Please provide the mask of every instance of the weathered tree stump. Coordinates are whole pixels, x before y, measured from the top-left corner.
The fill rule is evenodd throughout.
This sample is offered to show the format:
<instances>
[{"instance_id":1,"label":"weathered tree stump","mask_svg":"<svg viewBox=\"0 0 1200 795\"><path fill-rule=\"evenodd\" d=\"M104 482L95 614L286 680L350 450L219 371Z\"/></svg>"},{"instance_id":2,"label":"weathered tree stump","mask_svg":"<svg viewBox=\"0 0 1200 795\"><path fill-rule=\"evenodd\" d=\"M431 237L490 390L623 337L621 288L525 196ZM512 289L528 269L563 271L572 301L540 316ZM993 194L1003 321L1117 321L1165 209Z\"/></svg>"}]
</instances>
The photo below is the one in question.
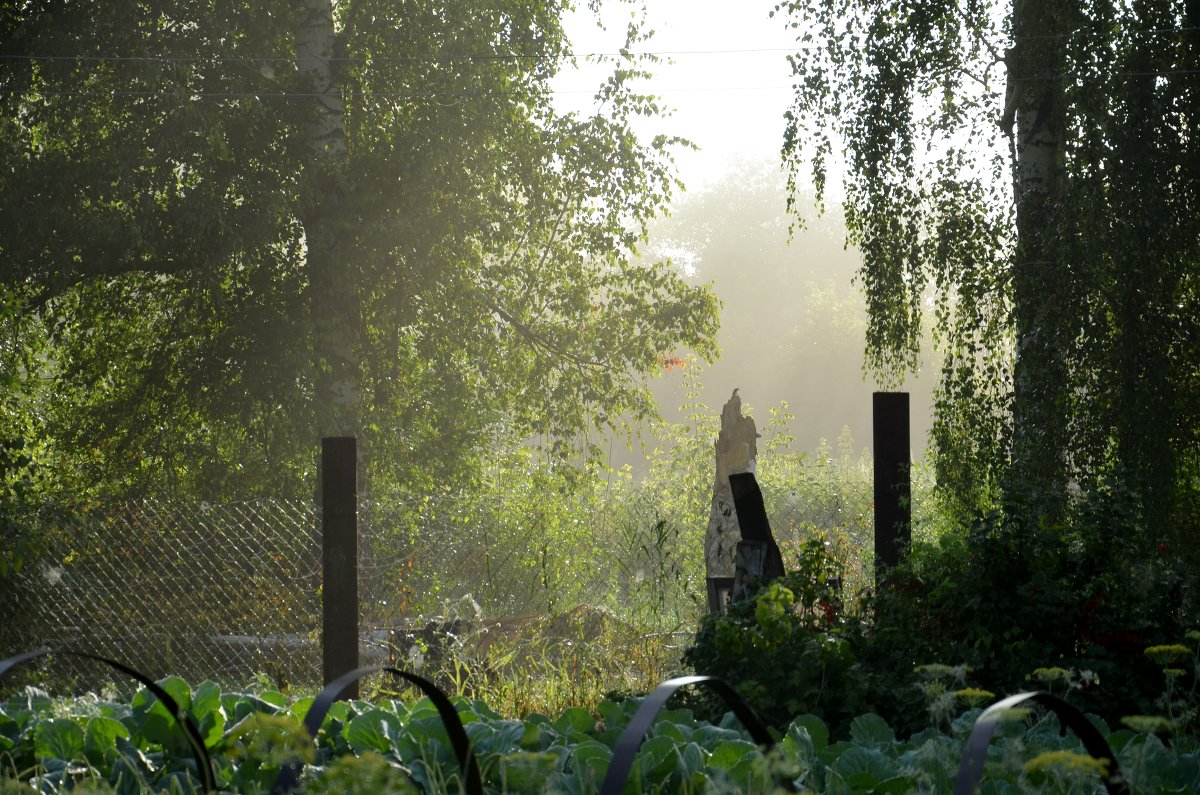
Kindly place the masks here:
<instances>
[{"instance_id":1,"label":"weathered tree stump","mask_svg":"<svg viewBox=\"0 0 1200 795\"><path fill-rule=\"evenodd\" d=\"M709 521L705 539L705 555L706 573L709 583L709 610L715 612L721 609L720 601L729 594L736 571L736 548L742 539L729 478L730 474L753 471L757 454L757 430L753 419L742 415L740 398L736 388L722 410L720 431L715 444L715 475Z\"/></svg>"}]
</instances>

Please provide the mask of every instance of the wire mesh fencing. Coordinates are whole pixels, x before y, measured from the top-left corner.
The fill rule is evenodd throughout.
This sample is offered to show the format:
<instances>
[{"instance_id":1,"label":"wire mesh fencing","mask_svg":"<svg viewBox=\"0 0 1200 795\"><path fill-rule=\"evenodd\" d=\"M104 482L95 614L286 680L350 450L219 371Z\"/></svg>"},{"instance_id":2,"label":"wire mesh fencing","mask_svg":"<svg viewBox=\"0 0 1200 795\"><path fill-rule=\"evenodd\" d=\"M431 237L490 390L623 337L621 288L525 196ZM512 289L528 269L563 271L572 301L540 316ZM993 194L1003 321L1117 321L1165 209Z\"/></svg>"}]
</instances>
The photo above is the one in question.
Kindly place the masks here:
<instances>
[{"instance_id":1,"label":"wire mesh fencing","mask_svg":"<svg viewBox=\"0 0 1200 795\"><path fill-rule=\"evenodd\" d=\"M74 648L119 659L155 677L176 674L192 682L208 679L239 687L256 680L277 686L320 684L321 542L317 509L312 504L266 499L228 504L149 502L116 505L82 512L46 527L46 555L0 585L0 601L8 620L0 634L0 653L9 654L46 645ZM458 494L359 504L359 577L361 657L368 662L386 662L410 648L401 640L455 622L493 620L513 626L559 626L538 617L571 616L577 624L599 614L651 632L690 632L704 607L703 539L708 493L693 494L691 515L667 504L653 489L636 487L536 501L500 491L483 496ZM830 469L763 483L769 515L786 560L791 549L816 537L833 545L851 583L868 578L871 523L870 481ZM62 658L53 672L82 689L100 688L105 673Z\"/></svg>"},{"instance_id":2,"label":"wire mesh fencing","mask_svg":"<svg viewBox=\"0 0 1200 795\"><path fill-rule=\"evenodd\" d=\"M9 651L45 646L73 648L118 659L155 677L176 674L191 680L245 681L254 672L265 672L279 681L315 681L317 666L315 616L319 616L320 546L313 508L281 499L219 505L142 502L89 510L47 528L47 550L42 559L26 566L4 594L9 622L4 639ZM80 661L55 661L56 672L91 688L103 673Z\"/></svg>"}]
</instances>

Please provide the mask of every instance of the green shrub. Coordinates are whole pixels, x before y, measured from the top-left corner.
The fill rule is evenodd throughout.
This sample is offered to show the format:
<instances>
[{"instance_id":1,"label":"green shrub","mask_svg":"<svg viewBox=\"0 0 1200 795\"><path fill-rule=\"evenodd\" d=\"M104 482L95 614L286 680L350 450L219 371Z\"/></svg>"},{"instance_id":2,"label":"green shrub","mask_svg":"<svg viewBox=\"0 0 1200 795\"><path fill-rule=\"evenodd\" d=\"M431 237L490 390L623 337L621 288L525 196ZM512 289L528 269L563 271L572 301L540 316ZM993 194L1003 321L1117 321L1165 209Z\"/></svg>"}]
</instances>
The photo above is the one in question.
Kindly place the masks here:
<instances>
[{"instance_id":1,"label":"green shrub","mask_svg":"<svg viewBox=\"0 0 1200 795\"><path fill-rule=\"evenodd\" d=\"M841 611L840 594L834 584L839 569L824 540L812 540L800 550L798 570L770 583L753 582L747 598L730 605L725 615L705 615L694 643L685 653L683 661L699 674L719 676L734 686L767 723L784 729L797 714L818 713L838 731L847 727L851 719L866 710L866 679L855 653L856 618ZM727 707L710 695L692 695L692 706L699 715L716 721Z\"/></svg>"},{"instance_id":2,"label":"green shrub","mask_svg":"<svg viewBox=\"0 0 1200 795\"><path fill-rule=\"evenodd\" d=\"M1072 524L1050 527L1020 519L1017 511L998 513L977 522L966 534L944 534L936 545L915 549L909 563L892 572L888 586L871 600L872 624L856 651L872 678L870 688L875 708L911 727L914 694L911 685L913 667L928 663L966 664L976 684L999 694L1058 685L1076 705L1115 723L1124 715L1150 713L1164 686L1161 671L1143 652L1145 647L1176 642L1197 624L1196 577L1148 531L1130 518L1139 515L1130 495L1115 488L1086 504ZM1066 676L1048 683L1044 671L1061 670Z\"/></svg>"}]
</instances>

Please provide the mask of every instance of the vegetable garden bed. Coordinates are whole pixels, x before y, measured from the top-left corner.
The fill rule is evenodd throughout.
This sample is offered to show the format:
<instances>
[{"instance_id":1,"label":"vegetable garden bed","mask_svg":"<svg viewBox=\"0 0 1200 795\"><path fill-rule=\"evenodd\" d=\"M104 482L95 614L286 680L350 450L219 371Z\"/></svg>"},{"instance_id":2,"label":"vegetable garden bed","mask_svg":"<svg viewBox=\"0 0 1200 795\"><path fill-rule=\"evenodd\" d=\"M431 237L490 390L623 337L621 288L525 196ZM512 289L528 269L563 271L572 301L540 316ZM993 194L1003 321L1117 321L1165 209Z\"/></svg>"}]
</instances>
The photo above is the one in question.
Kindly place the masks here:
<instances>
[{"instance_id":1,"label":"vegetable garden bed","mask_svg":"<svg viewBox=\"0 0 1200 795\"><path fill-rule=\"evenodd\" d=\"M463 766L434 700L381 698L330 702L314 743L302 724L320 696L295 698L278 692L228 693L209 681L194 686L172 676L156 684L195 727L211 760L215 786L221 792L266 793L279 785L281 771L295 765L297 790L308 793L377 792L448 793L464 791ZM831 738L823 721L811 715L798 717L765 754L732 712L717 724L695 720L687 710L664 710L652 718L619 792L630 793L773 793L787 790L838 793L954 792L968 739L982 711L976 706L945 725L900 739L880 716L867 714L853 721L847 738ZM196 753L164 700L145 687L128 699L94 695L57 700L38 688L28 688L0 703L0 792L202 792L205 784ZM554 716L530 715L521 720L505 718L478 701L450 698L477 763L483 793L599 793L630 725L644 719L651 698L601 703L594 712L575 708ZM1026 711L996 723L994 739L986 747L982 792L1102 792L1104 767L1053 714ZM1192 736L1159 737L1152 726L1113 729L1092 718L1098 736L1112 748L1124 780L1134 793L1200 792L1200 741Z\"/></svg>"}]
</instances>

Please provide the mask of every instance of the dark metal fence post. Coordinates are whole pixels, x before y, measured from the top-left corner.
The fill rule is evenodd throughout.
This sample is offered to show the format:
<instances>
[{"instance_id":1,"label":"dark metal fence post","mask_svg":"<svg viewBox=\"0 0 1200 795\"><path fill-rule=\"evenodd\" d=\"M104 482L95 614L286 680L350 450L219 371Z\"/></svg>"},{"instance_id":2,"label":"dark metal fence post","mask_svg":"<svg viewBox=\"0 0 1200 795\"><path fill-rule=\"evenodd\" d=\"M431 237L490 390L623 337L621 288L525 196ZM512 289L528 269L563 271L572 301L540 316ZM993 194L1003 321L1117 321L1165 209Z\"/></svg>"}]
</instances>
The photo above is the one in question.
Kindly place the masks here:
<instances>
[{"instance_id":1,"label":"dark metal fence post","mask_svg":"<svg viewBox=\"0 0 1200 795\"><path fill-rule=\"evenodd\" d=\"M321 478L322 563L323 578L322 635L322 675L326 684L359 667L358 597L357 554L356 441L354 437L327 437L322 439ZM353 683L343 692L347 698L358 697L358 683Z\"/></svg>"},{"instance_id":2,"label":"dark metal fence post","mask_svg":"<svg viewBox=\"0 0 1200 795\"><path fill-rule=\"evenodd\" d=\"M877 589L887 568L896 566L911 543L911 505L909 403L909 394L901 392L875 392L873 396L873 435L874 457L875 576Z\"/></svg>"}]
</instances>

